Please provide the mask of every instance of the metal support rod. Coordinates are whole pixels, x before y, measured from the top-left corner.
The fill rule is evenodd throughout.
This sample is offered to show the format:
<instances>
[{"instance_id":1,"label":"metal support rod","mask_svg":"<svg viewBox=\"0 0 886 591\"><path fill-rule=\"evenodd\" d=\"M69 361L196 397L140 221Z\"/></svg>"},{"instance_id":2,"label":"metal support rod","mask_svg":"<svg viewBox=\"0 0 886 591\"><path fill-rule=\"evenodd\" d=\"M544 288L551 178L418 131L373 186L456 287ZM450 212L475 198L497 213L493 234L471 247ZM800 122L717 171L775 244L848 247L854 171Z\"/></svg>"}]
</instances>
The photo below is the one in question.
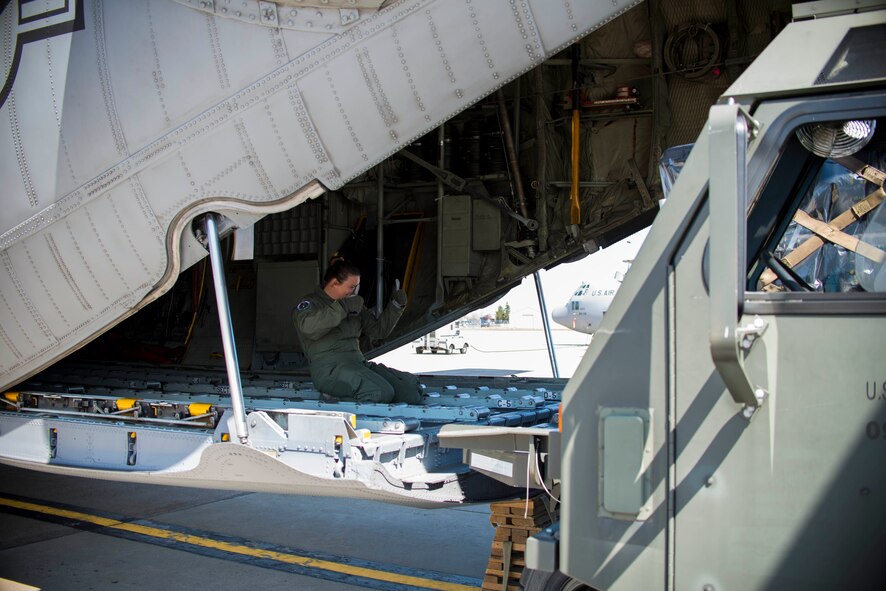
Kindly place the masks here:
<instances>
[{"instance_id":1,"label":"metal support rod","mask_svg":"<svg viewBox=\"0 0 886 591\"><path fill-rule=\"evenodd\" d=\"M580 57L581 53L580 45L574 43L572 47L572 109L571 132L571 176L570 205L570 218L569 227L573 233L573 237L577 238L580 233L579 227L581 218L579 188L580 124L581 93L578 82Z\"/></svg>"},{"instance_id":2,"label":"metal support rod","mask_svg":"<svg viewBox=\"0 0 886 591\"><path fill-rule=\"evenodd\" d=\"M553 343L551 333L550 325L539 272L536 270L533 274L543 325L547 348L552 369L553 378L559 378L559 372Z\"/></svg>"},{"instance_id":3,"label":"metal support rod","mask_svg":"<svg viewBox=\"0 0 886 591\"><path fill-rule=\"evenodd\" d=\"M500 116L500 120L504 138L504 141L510 167L515 194L517 208L520 214L525 218L529 217L528 210L523 189L516 150L506 107L504 93L500 88L497 93Z\"/></svg>"},{"instance_id":4,"label":"metal support rod","mask_svg":"<svg viewBox=\"0 0 886 591\"><path fill-rule=\"evenodd\" d=\"M430 310L436 310L443 306L445 294L442 272L443 224L443 206L444 188L442 179L437 176L437 244L436 277L437 285L435 302ZM443 169L445 164L444 157L444 145L445 141L444 126L441 124L438 128L438 134L437 136L439 149L438 164L439 168Z\"/></svg>"},{"instance_id":5,"label":"metal support rod","mask_svg":"<svg viewBox=\"0 0 886 591\"><path fill-rule=\"evenodd\" d=\"M514 94L513 122L512 126L513 142L515 146L519 146L520 142L521 94L521 78L519 77L513 82Z\"/></svg>"},{"instance_id":6,"label":"metal support rod","mask_svg":"<svg viewBox=\"0 0 886 591\"><path fill-rule=\"evenodd\" d=\"M647 175L647 184L653 184L658 174L658 163L661 156L665 137L660 124L667 100L667 89L663 67L662 53L664 26L661 21L661 14L660 7L663 2L656 0L647 4L649 15L650 29L652 33L652 56L653 96L651 113L652 119L653 140L650 144Z\"/></svg>"},{"instance_id":7,"label":"metal support rod","mask_svg":"<svg viewBox=\"0 0 886 591\"><path fill-rule=\"evenodd\" d=\"M219 242L219 237L214 214L208 214L205 218L205 229L210 258L221 333L223 343L233 416L237 438L242 443L247 443L248 435L238 361L226 287L222 257Z\"/></svg>"},{"instance_id":8,"label":"metal support rod","mask_svg":"<svg viewBox=\"0 0 886 591\"><path fill-rule=\"evenodd\" d=\"M547 111L545 107L544 86L542 67L536 67L534 71L535 89L536 144L537 156L537 179L535 215L539 225L538 232L538 243L540 252L546 252L548 245L548 235L546 189L546 168L547 164L546 143L547 132L546 128L547 120Z\"/></svg>"},{"instance_id":9,"label":"metal support rod","mask_svg":"<svg viewBox=\"0 0 886 591\"><path fill-rule=\"evenodd\" d=\"M380 316L384 308L383 304L384 290L384 232L383 228L384 222L384 181L383 162L377 166L377 230L376 228L377 238L376 295L376 312Z\"/></svg>"}]
</instances>

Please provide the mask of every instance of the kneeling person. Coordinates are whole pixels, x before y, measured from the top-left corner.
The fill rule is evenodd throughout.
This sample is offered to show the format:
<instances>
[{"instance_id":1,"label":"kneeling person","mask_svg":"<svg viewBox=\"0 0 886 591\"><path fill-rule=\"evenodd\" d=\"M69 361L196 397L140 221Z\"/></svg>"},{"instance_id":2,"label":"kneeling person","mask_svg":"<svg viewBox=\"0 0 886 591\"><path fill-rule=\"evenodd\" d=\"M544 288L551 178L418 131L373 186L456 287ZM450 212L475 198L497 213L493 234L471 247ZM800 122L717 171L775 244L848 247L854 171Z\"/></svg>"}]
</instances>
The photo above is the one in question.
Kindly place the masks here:
<instances>
[{"instance_id":1,"label":"kneeling person","mask_svg":"<svg viewBox=\"0 0 886 591\"><path fill-rule=\"evenodd\" d=\"M359 267L341 260L329 266L324 276L323 284L299 302L293 313L293 322L309 361L311 377L317 390L337 398L379 403L400 402L419 404L422 399L421 385L415 376L366 360L359 347L359 337L363 334L375 339L386 337L390 334L402 314L406 304L406 293L398 288L392 295L391 301L378 318L363 306L363 299L356 294L360 279Z\"/></svg>"}]
</instances>

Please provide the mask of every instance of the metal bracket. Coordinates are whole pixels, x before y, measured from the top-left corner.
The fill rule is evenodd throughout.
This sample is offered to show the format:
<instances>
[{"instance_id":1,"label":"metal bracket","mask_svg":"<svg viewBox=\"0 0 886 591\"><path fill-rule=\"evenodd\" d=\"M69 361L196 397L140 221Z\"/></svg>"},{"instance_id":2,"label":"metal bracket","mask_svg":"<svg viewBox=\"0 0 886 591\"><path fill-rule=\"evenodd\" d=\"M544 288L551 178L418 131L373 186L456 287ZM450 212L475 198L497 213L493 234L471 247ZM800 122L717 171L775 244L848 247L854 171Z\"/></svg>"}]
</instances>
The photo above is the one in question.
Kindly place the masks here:
<instances>
[{"instance_id":1,"label":"metal bracket","mask_svg":"<svg viewBox=\"0 0 886 591\"><path fill-rule=\"evenodd\" d=\"M600 246L595 240L591 239L583 243L582 246L583 250L588 254L592 254L600 250Z\"/></svg>"},{"instance_id":2,"label":"metal bracket","mask_svg":"<svg viewBox=\"0 0 886 591\"><path fill-rule=\"evenodd\" d=\"M259 1L258 6L261 22L267 25L276 25L278 22L278 11L277 5L272 2L263 1Z\"/></svg>"},{"instance_id":3,"label":"metal bracket","mask_svg":"<svg viewBox=\"0 0 886 591\"><path fill-rule=\"evenodd\" d=\"M766 332L768 325L761 317L755 316L753 322L742 327L736 327L736 337L743 352L747 355L757 340ZM742 409L742 413L745 418L750 421L768 397L769 393L761 387L757 386L754 390L754 395L757 402L755 405L746 404Z\"/></svg>"},{"instance_id":4,"label":"metal bracket","mask_svg":"<svg viewBox=\"0 0 886 591\"><path fill-rule=\"evenodd\" d=\"M340 14L340 22L342 26L348 25L357 21L360 19L360 14L358 9L350 8L342 8L339 10Z\"/></svg>"},{"instance_id":5,"label":"metal bracket","mask_svg":"<svg viewBox=\"0 0 886 591\"><path fill-rule=\"evenodd\" d=\"M559 568L560 521L547 527L540 532L527 539L525 557L526 568L547 572L556 572Z\"/></svg>"},{"instance_id":6,"label":"metal bracket","mask_svg":"<svg viewBox=\"0 0 886 591\"><path fill-rule=\"evenodd\" d=\"M654 207L656 202L652 197L643 177L639 170L637 163L633 158L628 158L627 163L631 176L643 200L644 205L646 208L650 208Z\"/></svg>"},{"instance_id":7,"label":"metal bracket","mask_svg":"<svg viewBox=\"0 0 886 591\"><path fill-rule=\"evenodd\" d=\"M746 353L751 349L757 338L761 337L765 332L768 327L768 323L758 316L755 316L753 322L743 327L737 327L735 331L737 340L739 341L739 345Z\"/></svg>"},{"instance_id":8,"label":"metal bracket","mask_svg":"<svg viewBox=\"0 0 886 591\"><path fill-rule=\"evenodd\" d=\"M451 172L431 164L405 149L398 153L429 171L443 183L459 192L467 193L473 197L484 200L494 205L507 215L518 221L532 232L538 228L538 222L533 219L527 218L517 213L500 201L473 187L471 183Z\"/></svg>"},{"instance_id":9,"label":"metal bracket","mask_svg":"<svg viewBox=\"0 0 886 591\"><path fill-rule=\"evenodd\" d=\"M754 390L754 394L756 399L756 404L752 405L748 404L743 407L742 414L748 421L750 421L768 397L769 393L764 389L759 387Z\"/></svg>"}]
</instances>

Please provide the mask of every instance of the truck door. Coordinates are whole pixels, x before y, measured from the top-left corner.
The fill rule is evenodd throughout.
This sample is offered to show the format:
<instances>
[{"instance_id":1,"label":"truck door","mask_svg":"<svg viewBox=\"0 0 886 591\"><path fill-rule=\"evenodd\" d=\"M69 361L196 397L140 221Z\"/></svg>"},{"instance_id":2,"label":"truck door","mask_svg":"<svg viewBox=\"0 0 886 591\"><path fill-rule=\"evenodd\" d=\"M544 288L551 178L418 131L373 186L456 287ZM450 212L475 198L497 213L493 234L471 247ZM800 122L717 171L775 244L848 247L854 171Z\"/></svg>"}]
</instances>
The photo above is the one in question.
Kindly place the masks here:
<instances>
[{"instance_id":1,"label":"truck door","mask_svg":"<svg viewBox=\"0 0 886 591\"><path fill-rule=\"evenodd\" d=\"M886 162L886 95L870 88L863 92L761 102L751 114L736 104L714 106L709 124L709 216L702 211L674 258L673 315L668 319L673 338L673 470L672 589L886 589L886 268L886 206L882 205ZM708 325L707 340L697 330L702 322Z\"/></svg>"}]
</instances>

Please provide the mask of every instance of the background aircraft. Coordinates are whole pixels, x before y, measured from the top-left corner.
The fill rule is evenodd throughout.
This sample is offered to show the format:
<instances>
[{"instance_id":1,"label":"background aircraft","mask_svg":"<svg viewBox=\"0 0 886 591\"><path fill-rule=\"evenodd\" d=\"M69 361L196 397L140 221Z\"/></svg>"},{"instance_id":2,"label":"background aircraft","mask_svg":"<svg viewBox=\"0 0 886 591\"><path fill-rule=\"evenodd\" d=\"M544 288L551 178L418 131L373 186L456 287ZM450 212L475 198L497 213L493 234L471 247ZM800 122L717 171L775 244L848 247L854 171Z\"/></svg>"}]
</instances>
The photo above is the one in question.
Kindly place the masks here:
<instances>
[{"instance_id":1,"label":"background aircraft","mask_svg":"<svg viewBox=\"0 0 886 591\"><path fill-rule=\"evenodd\" d=\"M593 271L591 277L577 288L566 304L553 310L552 317L555 322L570 329L592 335L600 324L647 234L650 228L645 228L629 236L611 247L591 255L586 263ZM663 206L664 202L683 166L691 150L693 143L671 147L665 150L659 162L659 172L664 197L658 205Z\"/></svg>"},{"instance_id":2,"label":"background aircraft","mask_svg":"<svg viewBox=\"0 0 886 591\"><path fill-rule=\"evenodd\" d=\"M590 256L587 263L594 268L593 273L579 285L565 305L552 309L552 318L556 323L576 331L592 335L599 326L626 274L648 231L646 228L632 235L609 248Z\"/></svg>"}]
</instances>

